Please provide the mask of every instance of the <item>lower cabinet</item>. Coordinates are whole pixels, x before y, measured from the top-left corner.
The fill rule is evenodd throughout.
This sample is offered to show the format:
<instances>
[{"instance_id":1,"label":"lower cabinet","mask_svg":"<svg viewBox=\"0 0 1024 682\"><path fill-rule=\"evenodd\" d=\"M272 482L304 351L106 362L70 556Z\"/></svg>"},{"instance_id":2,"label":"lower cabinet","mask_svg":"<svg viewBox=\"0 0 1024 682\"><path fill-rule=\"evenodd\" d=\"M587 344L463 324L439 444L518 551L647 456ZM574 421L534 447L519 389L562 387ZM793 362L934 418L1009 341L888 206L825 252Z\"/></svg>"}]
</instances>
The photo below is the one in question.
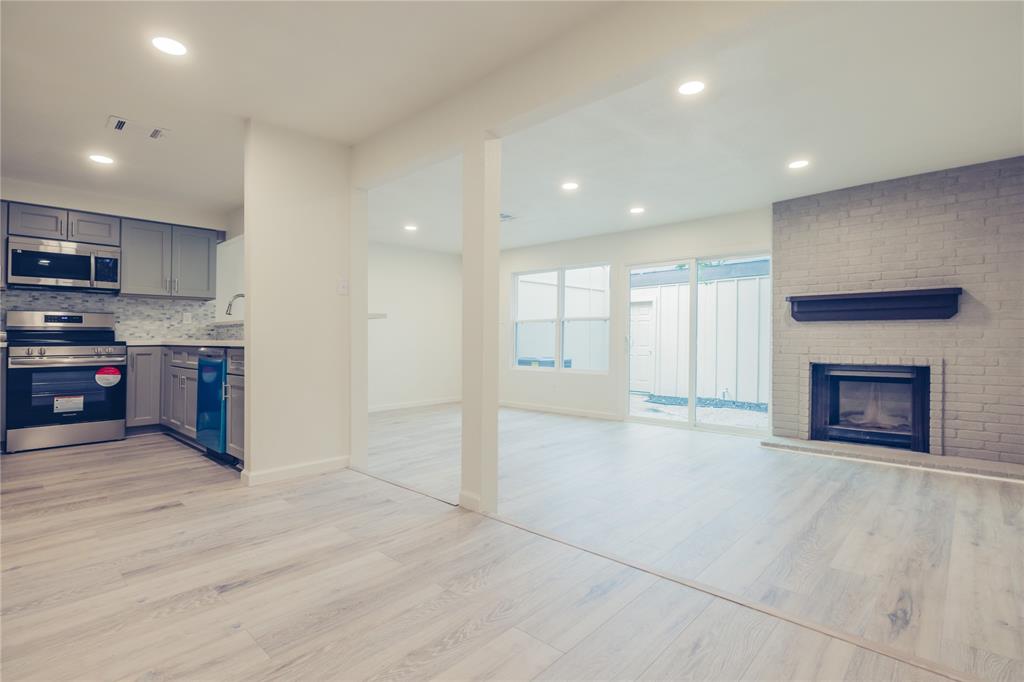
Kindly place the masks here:
<instances>
[{"instance_id":1,"label":"lower cabinet","mask_svg":"<svg viewBox=\"0 0 1024 682\"><path fill-rule=\"evenodd\" d=\"M126 428L159 424L161 419L162 350L160 347L129 347L128 352L126 418Z\"/></svg>"},{"instance_id":2,"label":"lower cabinet","mask_svg":"<svg viewBox=\"0 0 1024 682\"><path fill-rule=\"evenodd\" d=\"M194 349L163 347L132 347L128 349L126 426L132 427L158 424L192 439L197 435L198 368ZM244 375L228 374L224 388L227 453L239 459L244 459ZM237 367L244 367L239 360Z\"/></svg>"},{"instance_id":3,"label":"lower cabinet","mask_svg":"<svg viewBox=\"0 0 1024 682\"><path fill-rule=\"evenodd\" d=\"M192 438L196 436L197 391L198 373L196 369L180 367L172 364L172 350L162 349L162 367L160 413L160 424Z\"/></svg>"},{"instance_id":4,"label":"lower cabinet","mask_svg":"<svg viewBox=\"0 0 1024 682\"><path fill-rule=\"evenodd\" d=\"M234 375L228 375L226 393L227 400L226 435L227 453L235 457L244 460L244 416L245 382L244 376Z\"/></svg>"}]
</instances>

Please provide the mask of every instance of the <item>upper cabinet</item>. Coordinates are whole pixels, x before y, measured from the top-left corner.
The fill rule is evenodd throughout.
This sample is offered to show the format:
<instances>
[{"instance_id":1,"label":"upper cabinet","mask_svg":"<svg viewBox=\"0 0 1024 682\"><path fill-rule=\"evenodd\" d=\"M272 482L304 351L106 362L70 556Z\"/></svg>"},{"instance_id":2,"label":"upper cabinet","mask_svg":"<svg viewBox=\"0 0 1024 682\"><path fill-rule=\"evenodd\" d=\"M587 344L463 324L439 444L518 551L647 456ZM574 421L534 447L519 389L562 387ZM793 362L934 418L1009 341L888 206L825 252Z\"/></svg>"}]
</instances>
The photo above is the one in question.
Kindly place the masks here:
<instances>
[{"instance_id":1,"label":"upper cabinet","mask_svg":"<svg viewBox=\"0 0 1024 682\"><path fill-rule=\"evenodd\" d=\"M188 227L174 226L172 242L172 273L174 280L173 287L175 296L192 298L211 299L216 298L216 270L217 234L209 230Z\"/></svg>"},{"instance_id":2,"label":"upper cabinet","mask_svg":"<svg viewBox=\"0 0 1024 682\"><path fill-rule=\"evenodd\" d=\"M122 273L121 294L128 294L202 299L216 298L216 258L217 232L208 230L126 219L122 221Z\"/></svg>"},{"instance_id":3,"label":"upper cabinet","mask_svg":"<svg viewBox=\"0 0 1024 682\"><path fill-rule=\"evenodd\" d=\"M122 267L121 294L128 294L163 296L171 296L173 283L172 266L172 225L125 219L122 222Z\"/></svg>"},{"instance_id":4,"label":"upper cabinet","mask_svg":"<svg viewBox=\"0 0 1024 682\"><path fill-rule=\"evenodd\" d=\"M68 211L68 239L73 241L116 246L121 245L121 218L112 216L72 211Z\"/></svg>"},{"instance_id":5,"label":"upper cabinet","mask_svg":"<svg viewBox=\"0 0 1024 682\"><path fill-rule=\"evenodd\" d=\"M120 245L121 219L117 217L28 204L12 203L9 205L8 226L8 233L14 235L116 246Z\"/></svg>"},{"instance_id":6,"label":"upper cabinet","mask_svg":"<svg viewBox=\"0 0 1024 682\"><path fill-rule=\"evenodd\" d=\"M9 204L8 229L8 234L51 239L67 239L68 227L68 211L63 209L15 203Z\"/></svg>"}]
</instances>

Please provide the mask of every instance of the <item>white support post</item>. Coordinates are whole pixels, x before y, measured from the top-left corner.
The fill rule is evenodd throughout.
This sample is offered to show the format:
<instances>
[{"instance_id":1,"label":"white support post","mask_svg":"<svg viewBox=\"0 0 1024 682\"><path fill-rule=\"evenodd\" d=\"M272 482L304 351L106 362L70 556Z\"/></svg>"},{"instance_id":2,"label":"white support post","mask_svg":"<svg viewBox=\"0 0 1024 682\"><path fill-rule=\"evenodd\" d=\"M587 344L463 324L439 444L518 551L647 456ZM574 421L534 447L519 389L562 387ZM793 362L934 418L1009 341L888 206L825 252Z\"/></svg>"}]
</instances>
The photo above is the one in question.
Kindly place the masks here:
<instances>
[{"instance_id":1,"label":"white support post","mask_svg":"<svg viewBox=\"0 0 1024 682\"><path fill-rule=\"evenodd\" d=\"M350 287L350 418L350 466L364 471L368 466L368 220L368 192L364 189L353 187L350 194L350 261L349 265Z\"/></svg>"},{"instance_id":2,"label":"white support post","mask_svg":"<svg viewBox=\"0 0 1024 682\"><path fill-rule=\"evenodd\" d=\"M462 385L462 436L460 505L473 511L494 512L497 508L498 443L499 280L501 141L484 132L465 143L463 160L463 238L462 261L463 266Z\"/></svg>"}]
</instances>

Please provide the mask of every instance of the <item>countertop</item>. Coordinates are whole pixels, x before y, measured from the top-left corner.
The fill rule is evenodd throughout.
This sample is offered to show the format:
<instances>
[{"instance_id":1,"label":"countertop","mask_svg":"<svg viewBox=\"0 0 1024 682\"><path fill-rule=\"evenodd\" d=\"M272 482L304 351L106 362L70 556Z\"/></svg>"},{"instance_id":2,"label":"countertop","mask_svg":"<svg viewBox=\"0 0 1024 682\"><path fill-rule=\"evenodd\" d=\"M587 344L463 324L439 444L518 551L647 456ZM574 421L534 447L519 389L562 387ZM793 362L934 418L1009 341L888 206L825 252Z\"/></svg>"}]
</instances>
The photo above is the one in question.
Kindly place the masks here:
<instances>
[{"instance_id":1,"label":"countertop","mask_svg":"<svg viewBox=\"0 0 1024 682\"><path fill-rule=\"evenodd\" d=\"M129 346L174 346L201 347L244 348L244 341L237 339L206 339L202 340L190 339L127 339L125 343Z\"/></svg>"}]
</instances>

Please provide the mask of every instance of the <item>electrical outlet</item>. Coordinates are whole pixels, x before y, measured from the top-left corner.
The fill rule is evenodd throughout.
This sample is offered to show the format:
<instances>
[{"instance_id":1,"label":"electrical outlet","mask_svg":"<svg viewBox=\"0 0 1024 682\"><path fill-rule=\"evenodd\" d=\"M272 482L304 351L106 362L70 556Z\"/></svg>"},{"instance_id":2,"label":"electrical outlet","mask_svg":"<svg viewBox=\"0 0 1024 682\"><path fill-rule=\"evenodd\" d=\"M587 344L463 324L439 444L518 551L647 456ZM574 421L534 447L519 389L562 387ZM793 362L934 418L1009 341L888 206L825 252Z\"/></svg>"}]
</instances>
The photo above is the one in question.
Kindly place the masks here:
<instances>
[{"instance_id":1,"label":"electrical outlet","mask_svg":"<svg viewBox=\"0 0 1024 682\"><path fill-rule=\"evenodd\" d=\"M193 320L192 312L184 312L182 315L182 320L183 324L191 324Z\"/></svg>"},{"instance_id":2,"label":"electrical outlet","mask_svg":"<svg viewBox=\"0 0 1024 682\"><path fill-rule=\"evenodd\" d=\"M349 295L349 280L346 278L341 278L338 283L337 292L340 296L345 296Z\"/></svg>"}]
</instances>

